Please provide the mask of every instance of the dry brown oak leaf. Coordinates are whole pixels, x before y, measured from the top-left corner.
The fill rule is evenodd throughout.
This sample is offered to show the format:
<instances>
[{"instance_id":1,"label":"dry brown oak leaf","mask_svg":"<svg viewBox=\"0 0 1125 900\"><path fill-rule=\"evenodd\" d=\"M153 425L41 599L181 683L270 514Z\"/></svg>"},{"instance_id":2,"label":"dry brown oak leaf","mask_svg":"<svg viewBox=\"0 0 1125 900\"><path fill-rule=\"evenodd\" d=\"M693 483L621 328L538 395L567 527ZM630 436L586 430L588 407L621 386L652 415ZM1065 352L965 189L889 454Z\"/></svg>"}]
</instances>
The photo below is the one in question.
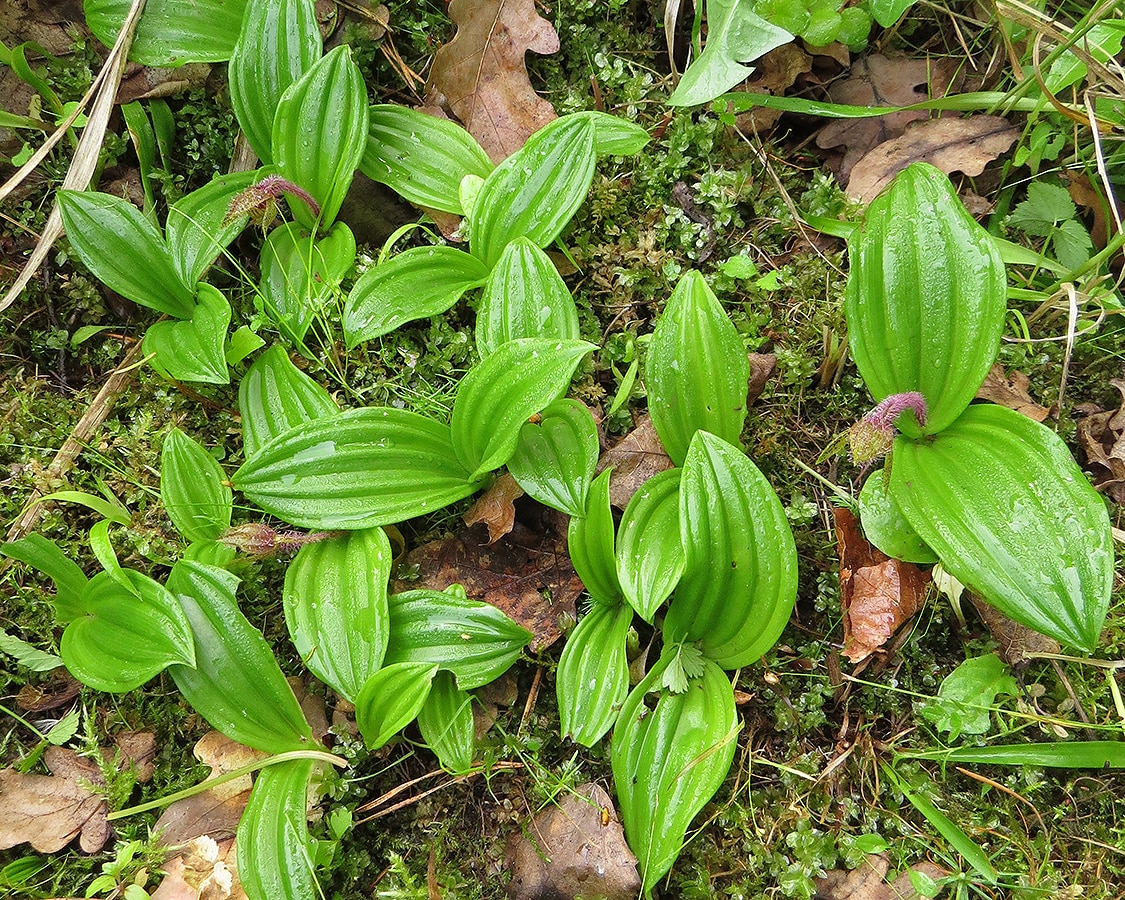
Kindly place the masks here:
<instances>
[{"instance_id":1,"label":"dry brown oak leaf","mask_svg":"<svg viewBox=\"0 0 1125 900\"><path fill-rule=\"evenodd\" d=\"M498 163L522 146L530 135L556 117L552 105L533 91L525 64L525 55L528 50L544 56L559 51L559 37L553 26L537 13L534 0L452 0L449 6L449 16L457 24L457 32L452 40L436 52L427 88L427 102L449 107L465 127L478 141L494 162Z\"/></svg>"},{"instance_id":2,"label":"dry brown oak leaf","mask_svg":"<svg viewBox=\"0 0 1125 900\"><path fill-rule=\"evenodd\" d=\"M1094 407L1085 411L1089 414L1078 422L1078 433L1089 465L1097 467L1099 477L1095 482L1096 489L1103 492L1117 503L1125 503L1125 380L1113 379L1109 382L1122 394L1122 404L1117 411L1103 411Z\"/></svg>"},{"instance_id":3,"label":"dry brown oak leaf","mask_svg":"<svg viewBox=\"0 0 1125 900\"><path fill-rule=\"evenodd\" d=\"M994 364L976 394L976 399L983 399L1011 409L1041 423L1048 417L1050 410L1034 401L1029 392L1030 380L1026 374L1013 370L1009 377L1001 364Z\"/></svg>"}]
</instances>

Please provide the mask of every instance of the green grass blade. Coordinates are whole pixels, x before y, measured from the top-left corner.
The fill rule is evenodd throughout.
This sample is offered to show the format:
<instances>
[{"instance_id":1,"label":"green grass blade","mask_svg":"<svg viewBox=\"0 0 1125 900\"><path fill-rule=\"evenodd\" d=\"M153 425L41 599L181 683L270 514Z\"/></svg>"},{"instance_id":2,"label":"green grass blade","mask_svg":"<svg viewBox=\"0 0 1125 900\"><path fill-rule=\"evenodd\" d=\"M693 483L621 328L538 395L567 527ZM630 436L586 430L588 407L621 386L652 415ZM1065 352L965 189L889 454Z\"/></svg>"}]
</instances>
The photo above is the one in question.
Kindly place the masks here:
<instances>
[{"instance_id":1,"label":"green grass blade","mask_svg":"<svg viewBox=\"0 0 1125 900\"><path fill-rule=\"evenodd\" d=\"M1002 745L904 753L909 758L961 763L1010 765L1029 765L1062 768L1125 768L1125 741L1076 741L1064 743L1041 743Z\"/></svg>"}]
</instances>

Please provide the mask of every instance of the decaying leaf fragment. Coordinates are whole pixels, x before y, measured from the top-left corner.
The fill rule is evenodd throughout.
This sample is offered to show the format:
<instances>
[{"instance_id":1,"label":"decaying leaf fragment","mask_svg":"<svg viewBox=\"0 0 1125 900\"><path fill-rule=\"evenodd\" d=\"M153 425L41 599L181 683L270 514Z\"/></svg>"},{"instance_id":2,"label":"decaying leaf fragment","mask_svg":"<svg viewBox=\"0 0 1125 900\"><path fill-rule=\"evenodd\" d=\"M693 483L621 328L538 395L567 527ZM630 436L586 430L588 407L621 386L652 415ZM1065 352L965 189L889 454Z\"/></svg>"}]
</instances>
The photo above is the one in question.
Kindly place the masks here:
<instances>
[{"instance_id":1,"label":"decaying leaf fragment","mask_svg":"<svg viewBox=\"0 0 1125 900\"><path fill-rule=\"evenodd\" d=\"M482 523L486 525L489 535L489 544L493 544L502 537L512 531L515 521L515 510L514 501L525 494L522 488L511 474L503 473L493 484L472 506L463 516L464 523L470 527Z\"/></svg>"},{"instance_id":2,"label":"decaying leaf fragment","mask_svg":"<svg viewBox=\"0 0 1125 900\"><path fill-rule=\"evenodd\" d=\"M611 466L613 470L610 487L610 500L612 505L623 510L632 496L644 482L660 472L673 468L673 463L663 448L650 417L646 414L639 418L634 429L600 457L597 468L598 473Z\"/></svg>"},{"instance_id":3,"label":"decaying leaf fragment","mask_svg":"<svg viewBox=\"0 0 1125 900\"><path fill-rule=\"evenodd\" d=\"M1122 404L1117 411L1103 411L1095 408L1087 410L1087 415L1078 422L1078 434L1089 464L1096 466L1097 479L1094 484L1096 488L1118 503L1125 503L1125 380L1113 379L1109 382L1122 394Z\"/></svg>"},{"instance_id":4,"label":"decaying leaf fragment","mask_svg":"<svg viewBox=\"0 0 1125 900\"><path fill-rule=\"evenodd\" d=\"M1029 393L1030 381L1026 374L1013 370L1010 375L1006 374L1002 365L994 364L977 393L976 398L990 401L1017 411L1038 422L1043 422L1050 413L1049 408L1042 406L1033 400Z\"/></svg>"},{"instance_id":5,"label":"decaying leaf fragment","mask_svg":"<svg viewBox=\"0 0 1125 900\"><path fill-rule=\"evenodd\" d=\"M817 897L823 900L920 900L921 896L914 890L910 878L910 870L936 880L948 874L943 868L925 860L918 863L889 883L884 880L889 868L889 859L884 853L869 855L863 865L853 871L835 870L827 872L825 876L816 879Z\"/></svg>"}]
</instances>

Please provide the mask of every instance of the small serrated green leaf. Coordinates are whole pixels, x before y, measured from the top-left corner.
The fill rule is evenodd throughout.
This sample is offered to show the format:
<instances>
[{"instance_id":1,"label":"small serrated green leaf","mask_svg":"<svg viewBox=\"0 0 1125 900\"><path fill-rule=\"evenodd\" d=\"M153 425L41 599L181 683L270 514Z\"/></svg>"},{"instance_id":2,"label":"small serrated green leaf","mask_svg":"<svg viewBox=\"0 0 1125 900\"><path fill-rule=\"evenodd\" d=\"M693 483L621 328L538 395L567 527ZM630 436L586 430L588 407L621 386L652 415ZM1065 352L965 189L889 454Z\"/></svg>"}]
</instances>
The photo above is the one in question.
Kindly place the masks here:
<instances>
[{"instance_id":1,"label":"small serrated green leaf","mask_svg":"<svg viewBox=\"0 0 1125 900\"><path fill-rule=\"evenodd\" d=\"M988 733L991 727L990 709L999 695L1014 695L1018 693L1018 684L1011 675L1007 665L994 653L968 659L942 680L937 696L925 704L920 710L923 717L932 722L939 731L948 732L950 741L954 741L962 734L980 735Z\"/></svg>"},{"instance_id":2,"label":"small serrated green leaf","mask_svg":"<svg viewBox=\"0 0 1125 900\"><path fill-rule=\"evenodd\" d=\"M46 672L65 665L64 661L56 655L40 650L29 643L0 629L0 652L12 657L18 664L27 668L34 672Z\"/></svg>"}]
</instances>

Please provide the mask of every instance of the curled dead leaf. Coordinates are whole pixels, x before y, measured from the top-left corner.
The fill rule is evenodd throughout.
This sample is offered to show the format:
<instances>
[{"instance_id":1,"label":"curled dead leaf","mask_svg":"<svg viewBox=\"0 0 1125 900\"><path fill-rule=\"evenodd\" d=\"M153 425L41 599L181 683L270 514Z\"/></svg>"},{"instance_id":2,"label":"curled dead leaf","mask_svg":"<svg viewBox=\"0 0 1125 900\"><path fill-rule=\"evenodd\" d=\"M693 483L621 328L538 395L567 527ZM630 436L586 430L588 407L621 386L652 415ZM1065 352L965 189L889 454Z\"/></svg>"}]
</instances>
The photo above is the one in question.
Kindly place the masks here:
<instances>
[{"instance_id":1,"label":"curled dead leaf","mask_svg":"<svg viewBox=\"0 0 1125 900\"><path fill-rule=\"evenodd\" d=\"M1032 399L1029 392L1030 380L1026 374L1013 370L1010 376L1005 373L1003 366L994 364L977 393L976 398L990 401L1018 412L1038 422L1043 422L1048 416L1050 412L1049 408L1041 406Z\"/></svg>"},{"instance_id":2,"label":"curled dead leaf","mask_svg":"<svg viewBox=\"0 0 1125 900\"><path fill-rule=\"evenodd\" d=\"M623 510L629 500L645 481L657 474L673 467L672 461L663 448L650 417L644 414L637 419L636 427L615 445L603 453L598 462L597 471L601 472L608 467L613 466L610 487L610 500L612 505Z\"/></svg>"},{"instance_id":3,"label":"curled dead leaf","mask_svg":"<svg viewBox=\"0 0 1125 900\"><path fill-rule=\"evenodd\" d=\"M463 516L464 525L471 527L478 524L485 524L488 530L490 545L505 535L511 532L515 522L515 510L514 501L524 495L524 491L510 473L503 473L491 486L470 508Z\"/></svg>"}]
</instances>

